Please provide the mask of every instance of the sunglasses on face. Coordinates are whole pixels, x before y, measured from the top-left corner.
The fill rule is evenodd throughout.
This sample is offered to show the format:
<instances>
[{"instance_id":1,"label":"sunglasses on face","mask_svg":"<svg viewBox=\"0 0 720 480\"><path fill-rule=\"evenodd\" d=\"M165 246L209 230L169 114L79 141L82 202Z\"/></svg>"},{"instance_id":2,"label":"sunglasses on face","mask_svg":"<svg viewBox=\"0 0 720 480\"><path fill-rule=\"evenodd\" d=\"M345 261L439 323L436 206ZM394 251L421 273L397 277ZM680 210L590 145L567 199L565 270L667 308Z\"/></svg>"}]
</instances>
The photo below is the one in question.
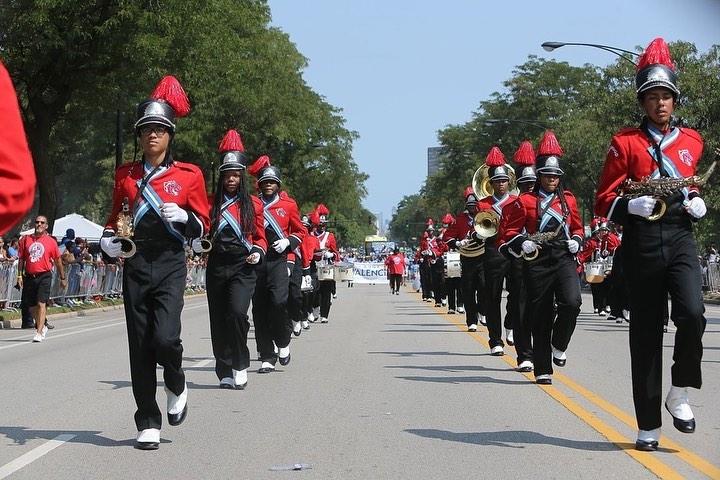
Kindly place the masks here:
<instances>
[{"instance_id":1,"label":"sunglasses on face","mask_svg":"<svg viewBox=\"0 0 720 480\"><path fill-rule=\"evenodd\" d=\"M48 222L44 221L40 221L36 220L35 222L36 226L38 224L45 224Z\"/></svg>"},{"instance_id":2,"label":"sunglasses on face","mask_svg":"<svg viewBox=\"0 0 720 480\"><path fill-rule=\"evenodd\" d=\"M158 136L164 135L169 130L165 126L157 125L148 125L150 126L145 126L140 129L140 133L144 136L148 136L152 133L154 133Z\"/></svg>"}]
</instances>

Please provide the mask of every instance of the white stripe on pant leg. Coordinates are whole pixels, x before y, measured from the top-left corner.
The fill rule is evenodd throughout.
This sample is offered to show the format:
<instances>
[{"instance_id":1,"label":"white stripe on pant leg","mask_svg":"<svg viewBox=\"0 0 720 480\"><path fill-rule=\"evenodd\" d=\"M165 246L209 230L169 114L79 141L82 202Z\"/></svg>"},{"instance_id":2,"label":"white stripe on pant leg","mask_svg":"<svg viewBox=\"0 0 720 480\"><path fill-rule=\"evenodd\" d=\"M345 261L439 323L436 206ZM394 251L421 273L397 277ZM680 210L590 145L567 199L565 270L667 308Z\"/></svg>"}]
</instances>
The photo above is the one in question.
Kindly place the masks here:
<instances>
[{"instance_id":1,"label":"white stripe on pant leg","mask_svg":"<svg viewBox=\"0 0 720 480\"><path fill-rule=\"evenodd\" d=\"M0 468L0 480L5 478L48 453L76 436L72 434L62 434L49 441L1 467Z\"/></svg>"}]
</instances>

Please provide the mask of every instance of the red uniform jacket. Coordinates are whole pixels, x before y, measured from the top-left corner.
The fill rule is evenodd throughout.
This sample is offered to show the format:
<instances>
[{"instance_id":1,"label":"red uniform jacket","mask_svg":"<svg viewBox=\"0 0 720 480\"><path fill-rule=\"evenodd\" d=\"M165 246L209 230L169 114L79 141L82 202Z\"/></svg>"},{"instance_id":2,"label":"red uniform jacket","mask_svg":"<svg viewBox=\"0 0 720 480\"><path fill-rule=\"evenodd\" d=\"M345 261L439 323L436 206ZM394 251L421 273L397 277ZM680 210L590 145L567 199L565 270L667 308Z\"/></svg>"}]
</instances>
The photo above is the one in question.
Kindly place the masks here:
<instances>
[{"instance_id":1,"label":"red uniform jacket","mask_svg":"<svg viewBox=\"0 0 720 480\"><path fill-rule=\"evenodd\" d=\"M555 230L564 215L558 195L554 194L549 207L542 219L538 219L538 200L542 201L548 198L541 192L527 192L522 194L504 209L498 235L500 242L497 248L504 253L509 253L518 258L521 256L521 246L523 241L527 239L527 234L539 232L547 232ZM583 239L583 226L578 213L575 197L569 190L563 190L568 209L564 231L559 234L558 238L566 240L573 239L580 243Z\"/></svg>"},{"instance_id":2,"label":"red uniform jacket","mask_svg":"<svg viewBox=\"0 0 720 480\"><path fill-rule=\"evenodd\" d=\"M613 233L608 233L605 237L601 239L597 236L593 236L585 242L582 249L577 256L578 262L581 264L585 263L591 260L594 252L599 251L600 256L603 258L613 255L615 251L620 244L620 240L618 236Z\"/></svg>"},{"instance_id":3,"label":"red uniform jacket","mask_svg":"<svg viewBox=\"0 0 720 480\"><path fill-rule=\"evenodd\" d=\"M318 240L320 246L320 250L325 250L329 251L333 253L333 258L328 260L332 262L339 260L339 253L337 247L336 240L333 233L326 231L320 234L314 232L313 234ZM315 260L318 261L323 260L322 252L317 252L315 255Z\"/></svg>"},{"instance_id":4,"label":"red uniform jacket","mask_svg":"<svg viewBox=\"0 0 720 480\"><path fill-rule=\"evenodd\" d=\"M449 248L456 249L456 241L466 239L473 231L473 223L474 215L470 215L467 211L457 213L455 222L448 227L443 236L443 240Z\"/></svg>"},{"instance_id":5,"label":"red uniform jacket","mask_svg":"<svg viewBox=\"0 0 720 480\"><path fill-rule=\"evenodd\" d=\"M387 257L385 261L385 265L387 266L387 274L397 274L401 275L404 274L405 262L405 258L403 253L399 253L397 254L393 254Z\"/></svg>"},{"instance_id":6,"label":"red uniform jacket","mask_svg":"<svg viewBox=\"0 0 720 480\"><path fill-rule=\"evenodd\" d=\"M504 207L513 203L518 197L514 195L507 195L504 199L500 200L493 195L490 195L478 201L478 212L485 211L493 212L498 215L502 220L503 210ZM494 246L499 236L497 235L485 240L486 246Z\"/></svg>"},{"instance_id":7,"label":"red uniform jacket","mask_svg":"<svg viewBox=\"0 0 720 480\"><path fill-rule=\"evenodd\" d=\"M0 234L4 234L18 222L28 211L32 206L34 201L36 180L33 162L28 146L19 109L17 96L7 71L0 62L0 117L3 125L0 129Z\"/></svg>"},{"instance_id":8,"label":"red uniform jacket","mask_svg":"<svg viewBox=\"0 0 720 480\"><path fill-rule=\"evenodd\" d=\"M302 262L302 269L307 270L311 269L315 254L321 250L319 239L313 235L307 234L303 239L300 245L299 250ZM307 272L303 274L308 274Z\"/></svg>"},{"instance_id":9,"label":"red uniform jacket","mask_svg":"<svg viewBox=\"0 0 720 480\"><path fill-rule=\"evenodd\" d=\"M209 231L209 219L207 197L204 178L201 170L195 164L174 161L163 171L153 176L144 191L143 203L147 195L153 195L159 203L174 203L188 212L188 220L185 225L174 223L170 226L175 229L176 233L187 238L201 238ZM144 174L144 168L143 161L122 165L116 170L111 213L106 223L106 230L115 231L118 214L121 212L123 201L127 197L132 212L139 189L138 182L142 181Z\"/></svg>"},{"instance_id":10,"label":"red uniform jacket","mask_svg":"<svg viewBox=\"0 0 720 480\"><path fill-rule=\"evenodd\" d=\"M659 177L658 165L654 158L654 149L644 132L638 128L629 128L620 131L612 138L597 191L594 211L596 215L605 217L614 222L623 224L627 217L627 205L629 200L618 196L616 190L627 179L638 181L646 177ZM676 127L668 132L663 139L659 131L651 127L651 134L661 146L664 159L663 164L670 177L682 178L695 175L697 163L703 154L703 141L700 135L692 129ZM692 187L685 192L687 199L698 195L696 188Z\"/></svg>"},{"instance_id":11,"label":"red uniform jacket","mask_svg":"<svg viewBox=\"0 0 720 480\"><path fill-rule=\"evenodd\" d=\"M256 251L264 256L267 251L268 246L265 232L262 202L256 196L250 197L253 204L255 216L255 233L244 232L245 240L252 248L247 249L251 252ZM237 202L234 202L224 210L223 214L227 213L234 218L239 225L242 226L241 214ZM209 213L212 214L212 210L214 203L214 194L209 197ZM217 229L221 223L222 217L218 218L213 218L212 221Z\"/></svg>"},{"instance_id":12,"label":"red uniform jacket","mask_svg":"<svg viewBox=\"0 0 720 480\"><path fill-rule=\"evenodd\" d=\"M293 252L301 243L307 232L306 228L301 222L298 208L295 200L286 194L280 194L270 201L266 201L261 195L259 198L263 205L264 226L268 243L270 248L275 241L285 237L290 241L288 261L293 263L295 259Z\"/></svg>"},{"instance_id":13,"label":"red uniform jacket","mask_svg":"<svg viewBox=\"0 0 720 480\"><path fill-rule=\"evenodd\" d=\"M447 249L447 245L439 237L435 236L431 238L427 237L423 238L421 242L421 254L427 258L437 258L442 256ZM427 255L423 252L430 251L432 255Z\"/></svg>"}]
</instances>

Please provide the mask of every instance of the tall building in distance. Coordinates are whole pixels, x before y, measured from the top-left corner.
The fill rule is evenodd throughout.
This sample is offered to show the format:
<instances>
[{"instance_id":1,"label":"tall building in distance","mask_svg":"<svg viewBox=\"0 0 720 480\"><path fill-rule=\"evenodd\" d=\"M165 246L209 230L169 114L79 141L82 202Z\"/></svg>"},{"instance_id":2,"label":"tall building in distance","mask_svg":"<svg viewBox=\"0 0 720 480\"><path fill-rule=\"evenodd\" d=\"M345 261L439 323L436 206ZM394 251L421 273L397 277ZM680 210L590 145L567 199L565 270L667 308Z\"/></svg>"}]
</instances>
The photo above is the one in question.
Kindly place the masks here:
<instances>
[{"instance_id":1,"label":"tall building in distance","mask_svg":"<svg viewBox=\"0 0 720 480\"><path fill-rule=\"evenodd\" d=\"M429 176L435 173L439 170L442 158L446 150L442 147L428 147L427 152L427 175Z\"/></svg>"}]
</instances>

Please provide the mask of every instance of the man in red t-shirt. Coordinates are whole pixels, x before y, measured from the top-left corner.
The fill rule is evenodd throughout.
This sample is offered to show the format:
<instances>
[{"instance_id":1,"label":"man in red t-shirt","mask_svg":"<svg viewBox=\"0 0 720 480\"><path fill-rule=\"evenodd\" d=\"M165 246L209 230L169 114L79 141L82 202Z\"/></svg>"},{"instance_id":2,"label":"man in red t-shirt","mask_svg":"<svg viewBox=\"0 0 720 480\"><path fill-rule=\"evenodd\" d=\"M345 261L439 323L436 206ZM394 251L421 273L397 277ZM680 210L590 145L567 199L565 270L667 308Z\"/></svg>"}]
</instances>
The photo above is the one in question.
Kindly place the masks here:
<instances>
[{"instance_id":1,"label":"man in red t-shirt","mask_svg":"<svg viewBox=\"0 0 720 480\"><path fill-rule=\"evenodd\" d=\"M33 338L33 342L42 342L47 332L45 324L46 310L46 304L49 299L52 281L52 268L54 263L57 267L62 289L67 288L67 282L56 240L47 233L48 222L46 216L38 215L35 221L35 233L20 238L19 247L18 284L22 291L22 300L28 305L36 323L36 333Z\"/></svg>"}]
</instances>

